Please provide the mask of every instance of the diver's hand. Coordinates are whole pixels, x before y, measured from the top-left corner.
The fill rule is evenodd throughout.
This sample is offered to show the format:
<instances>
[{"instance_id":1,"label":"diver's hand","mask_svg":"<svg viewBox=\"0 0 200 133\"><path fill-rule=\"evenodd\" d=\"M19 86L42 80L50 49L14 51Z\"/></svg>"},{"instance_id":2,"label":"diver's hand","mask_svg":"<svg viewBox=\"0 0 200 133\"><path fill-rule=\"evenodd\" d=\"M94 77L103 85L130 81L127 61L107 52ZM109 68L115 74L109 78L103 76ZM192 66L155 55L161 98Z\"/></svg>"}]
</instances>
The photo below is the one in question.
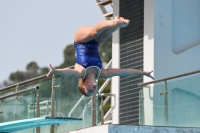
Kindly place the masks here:
<instances>
[{"instance_id":1,"label":"diver's hand","mask_svg":"<svg viewBox=\"0 0 200 133\"><path fill-rule=\"evenodd\" d=\"M55 70L50 63L50 69L47 75L47 77L48 77L53 74L53 73Z\"/></svg>"},{"instance_id":2,"label":"diver's hand","mask_svg":"<svg viewBox=\"0 0 200 133\"><path fill-rule=\"evenodd\" d=\"M149 77L154 80L154 77L151 76L151 74L153 71L154 70L147 72L146 72L145 76Z\"/></svg>"}]
</instances>

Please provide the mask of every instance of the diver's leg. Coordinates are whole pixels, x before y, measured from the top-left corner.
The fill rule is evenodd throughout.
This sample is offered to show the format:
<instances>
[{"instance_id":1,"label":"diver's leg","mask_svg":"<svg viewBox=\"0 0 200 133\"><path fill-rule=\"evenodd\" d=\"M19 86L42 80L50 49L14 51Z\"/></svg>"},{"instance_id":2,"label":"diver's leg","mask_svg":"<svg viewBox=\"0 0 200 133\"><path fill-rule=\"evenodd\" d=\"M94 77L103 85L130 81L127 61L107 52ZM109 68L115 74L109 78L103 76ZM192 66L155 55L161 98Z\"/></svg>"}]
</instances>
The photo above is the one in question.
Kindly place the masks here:
<instances>
[{"instance_id":1,"label":"diver's leg","mask_svg":"<svg viewBox=\"0 0 200 133\"><path fill-rule=\"evenodd\" d=\"M98 37L94 39L98 44L105 42L112 34L113 32L120 28L122 28L118 26L114 26L112 27L107 29L102 32ZM125 19L122 17L120 17L121 22L122 21L125 21L126 22L124 26L123 27L126 27L129 23L130 21L126 19Z\"/></svg>"},{"instance_id":2,"label":"diver's leg","mask_svg":"<svg viewBox=\"0 0 200 133\"><path fill-rule=\"evenodd\" d=\"M96 38L106 30L110 28L115 28L113 27L117 28L124 27L126 24L126 22L121 20L120 17L117 16L113 19L115 20L107 20L99 22L97 25L93 26L84 26L78 29L75 34L74 39L75 42L87 42L91 40Z\"/></svg>"},{"instance_id":3,"label":"diver's leg","mask_svg":"<svg viewBox=\"0 0 200 133\"><path fill-rule=\"evenodd\" d=\"M110 28L102 32L99 36L94 39L98 44L100 44L104 42L111 36L113 32L119 29L119 27L114 27Z\"/></svg>"}]
</instances>

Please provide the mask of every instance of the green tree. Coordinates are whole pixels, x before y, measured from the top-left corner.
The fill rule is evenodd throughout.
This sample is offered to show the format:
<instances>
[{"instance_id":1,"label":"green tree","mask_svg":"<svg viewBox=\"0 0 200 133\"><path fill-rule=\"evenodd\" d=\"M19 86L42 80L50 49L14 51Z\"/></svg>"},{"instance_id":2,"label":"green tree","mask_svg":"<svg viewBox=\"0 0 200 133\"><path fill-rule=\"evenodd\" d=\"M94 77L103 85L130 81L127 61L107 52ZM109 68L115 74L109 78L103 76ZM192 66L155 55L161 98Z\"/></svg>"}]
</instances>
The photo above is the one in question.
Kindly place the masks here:
<instances>
[{"instance_id":1,"label":"green tree","mask_svg":"<svg viewBox=\"0 0 200 133\"><path fill-rule=\"evenodd\" d=\"M75 55L75 49L73 44L69 44L69 46L68 44L64 50L64 62L58 67L61 68L68 67L74 65L75 63L76 58Z\"/></svg>"},{"instance_id":2,"label":"green tree","mask_svg":"<svg viewBox=\"0 0 200 133\"><path fill-rule=\"evenodd\" d=\"M111 59L112 57L112 40L111 36L108 40L103 43L99 45L99 52L102 62L108 63Z\"/></svg>"},{"instance_id":3,"label":"green tree","mask_svg":"<svg viewBox=\"0 0 200 133\"><path fill-rule=\"evenodd\" d=\"M49 68L47 67L42 67L44 68L40 68L40 75L43 75L48 73L49 72Z\"/></svg>"},{"instance_id":4,"label":"green tree","mask_svg":"<svg viewBox=\"0 0 200 133\"><path fill-rule=\"evenodd\" d=\"M28 74L21 71L17 71L15 72L10 74L9 78L12 82L13 80L13 83L21 82L22 81L26 80L26 79L28 76Z\"/></svg>"},{"instance_id":5,"label":"green tree","mask_svg":"<svg viewBox=\"0 0 200 133\"><path fill-rule=\"evenodd\" d=\"M26 68L27 72L32 73L37 73L37 72L39 68L37 64L37 63L32 61L33 62L29 62L31 63L27 64Z\"/></svg>"}]
</instances>

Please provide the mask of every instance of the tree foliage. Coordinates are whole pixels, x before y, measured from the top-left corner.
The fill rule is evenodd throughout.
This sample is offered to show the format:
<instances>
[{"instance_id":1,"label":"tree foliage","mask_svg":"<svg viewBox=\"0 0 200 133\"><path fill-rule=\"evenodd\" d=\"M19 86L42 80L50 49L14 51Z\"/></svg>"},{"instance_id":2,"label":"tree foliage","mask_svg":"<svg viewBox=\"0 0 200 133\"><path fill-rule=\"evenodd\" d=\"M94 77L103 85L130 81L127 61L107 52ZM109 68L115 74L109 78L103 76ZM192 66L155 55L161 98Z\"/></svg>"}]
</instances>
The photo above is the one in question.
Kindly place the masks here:
<instances>
[{"instance_id":1,"label":"tree foliage","mask_svg":"<svg viewBox=\"0 0 200 133\"><path fill-rule=\"evenodd\" d=\"M32 73L37 73L37 72L39 68L36 62L30 62L26 67L27 72Z\"/></svg>"},{"instance_id":2,"label":"tree foliage","mask_svg":"<svg viewBox=\"0 0 200 133\"><path fill-rule=\"evenodd\" d=\"M26 71L25 72L21 71L17 71L10 74L9 79L11 82L12 83L16 83L24 81L29 79L34 78L41 75L45 74L50 70L47 67L41 68L38 66L36 62L32 61L33 62L28 63L26 67Z\"/></svg>"},{"instance_id":3,"label":"tree foliage","mask_svg":"<svg viewBox=\"0 0 200 133\"><path fill-rule=\"evenodd\" d=\"M59 66L57 67L62 68L71 66L75 64L75 58L76 60L75 53L75 49L73 44L69 44L69 46L68 44L64 50L64 54L63 52L64 56L64 62Z\"/></svg>"}]
</instances>

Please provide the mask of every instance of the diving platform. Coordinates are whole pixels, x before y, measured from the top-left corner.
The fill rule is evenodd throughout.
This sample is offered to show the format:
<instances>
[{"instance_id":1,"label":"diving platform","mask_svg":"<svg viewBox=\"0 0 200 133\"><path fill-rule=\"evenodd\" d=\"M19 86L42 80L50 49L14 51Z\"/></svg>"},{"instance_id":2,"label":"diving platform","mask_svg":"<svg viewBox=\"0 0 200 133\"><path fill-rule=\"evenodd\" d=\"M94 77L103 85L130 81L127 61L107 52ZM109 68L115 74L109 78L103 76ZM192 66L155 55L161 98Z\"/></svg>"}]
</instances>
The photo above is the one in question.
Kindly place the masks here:
<instances>
[{"instance_id":1,"label":"diving platform","mask_svg":"<svg viewBox=\"0 0 200 133\"><path fill-rule=\"evenodd\" d=\"M13 132L26 129L38 127L50 125L58 124L66 122L73 122L82 121L82 119L73 118L61 117L46 117L44 118L35 118L20 120L12 121L8 122L0 123L0 133L6 133Z\"/></svg>"}]
</instances>

